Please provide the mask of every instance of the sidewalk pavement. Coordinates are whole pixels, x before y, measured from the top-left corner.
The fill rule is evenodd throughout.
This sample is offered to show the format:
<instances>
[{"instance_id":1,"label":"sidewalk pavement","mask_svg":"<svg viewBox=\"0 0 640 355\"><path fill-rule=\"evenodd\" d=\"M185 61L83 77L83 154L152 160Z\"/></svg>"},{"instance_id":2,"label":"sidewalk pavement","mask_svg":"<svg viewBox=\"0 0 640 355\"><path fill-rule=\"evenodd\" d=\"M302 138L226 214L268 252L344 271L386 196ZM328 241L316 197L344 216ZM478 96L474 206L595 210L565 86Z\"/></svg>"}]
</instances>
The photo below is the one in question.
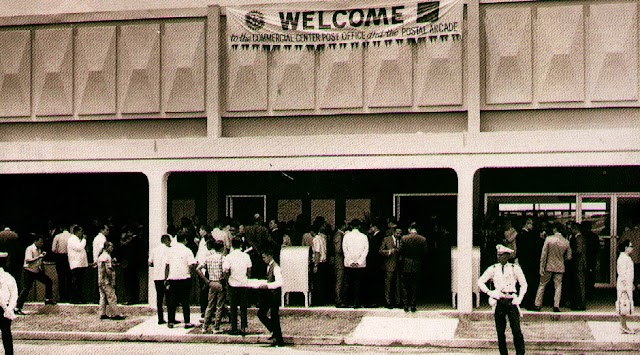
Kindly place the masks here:
<instances>
[{"instance_id":1,"label":"sidewalk pavement","mask_svg":"<svg viewBox=\"0 0 640 355\"><path fill-rule=\"evenodd\" d=\"M420 310L415 313L406 313L399 309L339 309L332 307L321 307L305 308L287 307L281 310L283 331L287 343L297 345L348 345L381 346L423 346L462 349L497 349L495 329L492 312L486 307L469 314L463 314L447 309ZM553 313L524 311L521 323L528 350L615 351L640 352L640 334L628 335L621 333L616 316L612 311L599 311ZM198 327L186 330L181 322L171 329L164 325L158 325L156 316L146 306L130 306L121 308L125 314L140 313L140 309L144 309L139 321L131 323L130 327L121 331L110 329L95 329L91 331L77 331L13 330L15 339L114 341L189 342L266 344L270 335L255 318L255 308L249 312L249 332L245 337L226 334L202 334L199 312L191 314L191 319ZM37 305L27 305L34 313L45 314L53 309ZM640 315L631 317L630 327L640 328ZM26 315L22 329L30 329L27 324L38 315ZM100 322L92 309L86 312L93 322ZM67 309L78 306L58 305L58 309ZM511 342L510 328L507 328L507 340ZM92 304L84 307L98 308ZM228 324L223 323L223 328L228 329Z\"/></svg>"}]
</instances>

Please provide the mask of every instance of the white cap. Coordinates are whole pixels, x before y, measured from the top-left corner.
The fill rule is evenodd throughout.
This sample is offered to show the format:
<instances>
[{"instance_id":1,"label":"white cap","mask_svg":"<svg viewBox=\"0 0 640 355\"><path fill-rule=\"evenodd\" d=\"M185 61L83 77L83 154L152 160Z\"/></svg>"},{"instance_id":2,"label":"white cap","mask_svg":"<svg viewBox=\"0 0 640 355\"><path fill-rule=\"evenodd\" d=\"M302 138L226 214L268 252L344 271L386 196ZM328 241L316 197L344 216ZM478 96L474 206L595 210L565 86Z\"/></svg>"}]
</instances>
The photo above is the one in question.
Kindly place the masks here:
<instances>
[{"instance_id":1,"label":"white cap","mask_svg":"<svg viewBox=\"0 0 640 355\"><path fill-rule=\"evenodd\" d=\"M499 244L496 247L498 255L499 254L508 253L512 253L515 251L509 248L504 246L504 245Z\"/></svg>"},{"instance_id":2,"label":"white cap","mask_svg":"<svg viewBox=\"0 0 640 355\"><path fill-rule=\"evenodd\" d=\"M6 252L0 252L0 258L4 258L8 257L8 253Z\"/></svg>"}]
</instances>

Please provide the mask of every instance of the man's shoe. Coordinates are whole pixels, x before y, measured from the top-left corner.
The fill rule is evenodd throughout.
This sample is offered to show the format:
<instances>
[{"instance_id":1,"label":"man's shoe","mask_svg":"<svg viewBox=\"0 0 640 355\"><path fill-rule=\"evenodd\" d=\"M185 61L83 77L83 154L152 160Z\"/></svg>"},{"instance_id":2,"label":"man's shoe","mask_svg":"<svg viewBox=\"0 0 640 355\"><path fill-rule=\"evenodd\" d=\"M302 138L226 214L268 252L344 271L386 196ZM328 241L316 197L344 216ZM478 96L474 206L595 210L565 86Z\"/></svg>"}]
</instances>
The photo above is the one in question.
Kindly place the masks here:
<instances>
[{"instance_id":1,"label":"man's shoe","mask_svg":"<svg viewBox=\"0 0 640 355\"><path fill-rule=\"evenodd\" d=\"M553 307L553 312L561 312L560 308L558 307Z\"/></svg>"},{"instance_id":2,"label":"man's shoe","mask_svg":"<svg viewBox=\"0 0 640 355\"><path fill-rule=\"evenodd\" d=\"M114 315L116 316L108 317L112 320L122 320L126 319L126 317L122 315Z\"/></svg>"},{"instance_id":3,"label":"man's shoe","mask_svg":"<svg viewBox=\"0 0 640 355\"><path fill-rule=\"evenodd\" d=\"M412 307L411 310L411 312L415 312L414 313L417 311L416 307Z\"/></svg>"},{"instance_id":4,"label":"man's shoe","mask_svg":"<svg viewBox=\"0 0 640 355\"><path fill-rule=\"evenodd\" d=\"M282 347L287 345L283 342L285 341L275 341L270 344L270 347Z\"/></svg>"},{"instance_id":5,"label":"man's shoe","mask_svg":"<svg viewBox=\"0 0 640 355\"><path fill-rule=\"evenodd\" d=\"M100 316L101 321L102 320L109 319L110 317L105 314L104 314Z\"/></svg>"},{"instance_id":6,"label":"man's shoe","mask_svg":"<svg viewBox=\"0 0 640 355\"><path fill-rule=\"evenodd\" d=\"M190 329L195 327L195 325L191 323L186 323L185 325L184 323L184 328L186 329Z\"/></svg>"},{"instance_id":7,"label":"man's shoe","mask_svg":"<svg viewBox=\"0 0 640 355\"><path fill-rule=\"evenodd\" d=\"M55 305L58 303L55 300L51 299L46 299L44 302L45 305Z\"/></svg>"},{"instance_id":8,"label":"man's shoe","mask_svg":"<svg viewBox=\"0 0 640 355\"><path fill-rule=\"evenodd\" d=\"M174 323L169 323L167 324L168 328L173 329L174 327Z\"/></svg>"},{"instance_id":9,"label":"man's shoe","mask_svg":"<svg viewBox=\"0 0 640 355\"><path fill-rule=\"evenodd\" d=\"M231 330L230 330L229 334L232 335L240 335L240 333L237 329L233 329Z\"/></svg>"},{"instance_id":10,"label":"man's shoe","mask_svg":"<svg viewBox=\"0 0 640 355\"><path fill-rule=\"evenodd\" d=\"M408 307L404 307L404 312L409 312L409 308Z\"/></svg>"},{"instance_id":11,"label":"man's shoe","mask_svg":"<svg viewBox=\"0 0 640 355\"><path fill-rule=\"evenodd\" d=\"M166 322L165 320L160 320L159 322L158 320L158 325L162 325L167 323Z\"/></svg>"},{"instance_id":12,"label":"man's shoe","mask_svg":"<svg viewBox=\"0 0 640 355\"><path fill-rule=\"evenodd\" d=\"M541 306L533 306L531 309L531 311L535 311L537 312L541 311Z\"/></svg>"},{"instance_id":13,"label":"man's shoe","mask_svg":"<svg viewBox=\"0 0 640 355\"><path fill-rule=\"evenodd\" d=\"M17 307L14 311L14 314L19 315L25 315L27 314L23 312L22 309L18 308Z\"/></svg>"}]
</instances>

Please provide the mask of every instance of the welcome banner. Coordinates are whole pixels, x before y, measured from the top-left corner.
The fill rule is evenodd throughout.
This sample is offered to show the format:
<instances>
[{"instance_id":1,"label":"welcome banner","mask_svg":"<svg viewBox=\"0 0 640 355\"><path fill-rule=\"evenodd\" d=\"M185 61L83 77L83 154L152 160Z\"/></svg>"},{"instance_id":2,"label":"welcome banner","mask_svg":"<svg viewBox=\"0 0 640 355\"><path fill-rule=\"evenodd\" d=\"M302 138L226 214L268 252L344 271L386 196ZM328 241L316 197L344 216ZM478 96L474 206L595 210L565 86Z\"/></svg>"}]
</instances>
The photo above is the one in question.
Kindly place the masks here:
<instances>
[{"instance_id":1,"label":"welcome banner","mask_svg":"<svg viewBox=\"0 0 640 355\"><path fill-rule=\"evenodd\" d=\"M461 39L463 14L463 0L441 0L437 1L394 2L390 1L352 2L348 5L343 2L325 2L251 5L227 8L227 43L231 49L264 49L268 50L289 49L319 49L341 47L349 45L353 47L396 43L439 42Z\"/></svg>"}]
</instances>

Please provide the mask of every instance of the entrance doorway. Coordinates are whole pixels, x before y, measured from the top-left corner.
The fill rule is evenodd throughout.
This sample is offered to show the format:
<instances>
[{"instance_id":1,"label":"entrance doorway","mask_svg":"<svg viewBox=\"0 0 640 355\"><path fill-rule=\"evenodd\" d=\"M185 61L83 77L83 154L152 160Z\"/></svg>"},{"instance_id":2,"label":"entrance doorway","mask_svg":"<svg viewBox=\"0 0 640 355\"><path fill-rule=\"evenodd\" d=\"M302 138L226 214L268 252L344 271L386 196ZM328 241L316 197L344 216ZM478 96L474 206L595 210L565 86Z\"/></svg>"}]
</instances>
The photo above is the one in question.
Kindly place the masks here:
<instances>
[{"instance_id":1,"label":"entrance doorway","mask_svg":"<svg viewBox=\"0 0 640 355\"><path fill-rule=\"evenodd\" d=\"M266 195L228 195L226 199L226 207L227 215L242 224L246 225L254 223L254 215L258 213L260 214L264 223L266 214Z\"/></svg>"},{"instance_id":2,"label":"entrance doorway","mask_svg":"<svg viewBox=\"0 0 640 355\"><path fill-rule=\"evenodd\" d=\"M565 223L569 221L584 222L590 223L592 232L596 234L600 240L595 270L596 288L614 288L616 280L617 238L623 236L625 230L636 227L640 222L640 193L561 193L518 194L500 193L493 194L489 193L485 195L484 211L486 216L497 216L501 218L510 218L517 221L514 226L518 231L523 220L532 217L544 223Z\"/></svg>"},{"instance_id":3,"label":"entrance doorway","mask_svg":"<svg viewBox=\"0 0 640 355\"><path fill-rule=\"evenodd\" d=\"M394 213L400 226L404 229L414 222L417 224L419 233L427 238L428 250L422 272L423 277L418 294L423 296L418 301L433 303L441 303L450 301L451 279L451 248L457 245L456 221L457 211L457 194L451 193L436 194L422 193L410 193L406 194L394 194Z\"/></svg>"}]
</instances>

